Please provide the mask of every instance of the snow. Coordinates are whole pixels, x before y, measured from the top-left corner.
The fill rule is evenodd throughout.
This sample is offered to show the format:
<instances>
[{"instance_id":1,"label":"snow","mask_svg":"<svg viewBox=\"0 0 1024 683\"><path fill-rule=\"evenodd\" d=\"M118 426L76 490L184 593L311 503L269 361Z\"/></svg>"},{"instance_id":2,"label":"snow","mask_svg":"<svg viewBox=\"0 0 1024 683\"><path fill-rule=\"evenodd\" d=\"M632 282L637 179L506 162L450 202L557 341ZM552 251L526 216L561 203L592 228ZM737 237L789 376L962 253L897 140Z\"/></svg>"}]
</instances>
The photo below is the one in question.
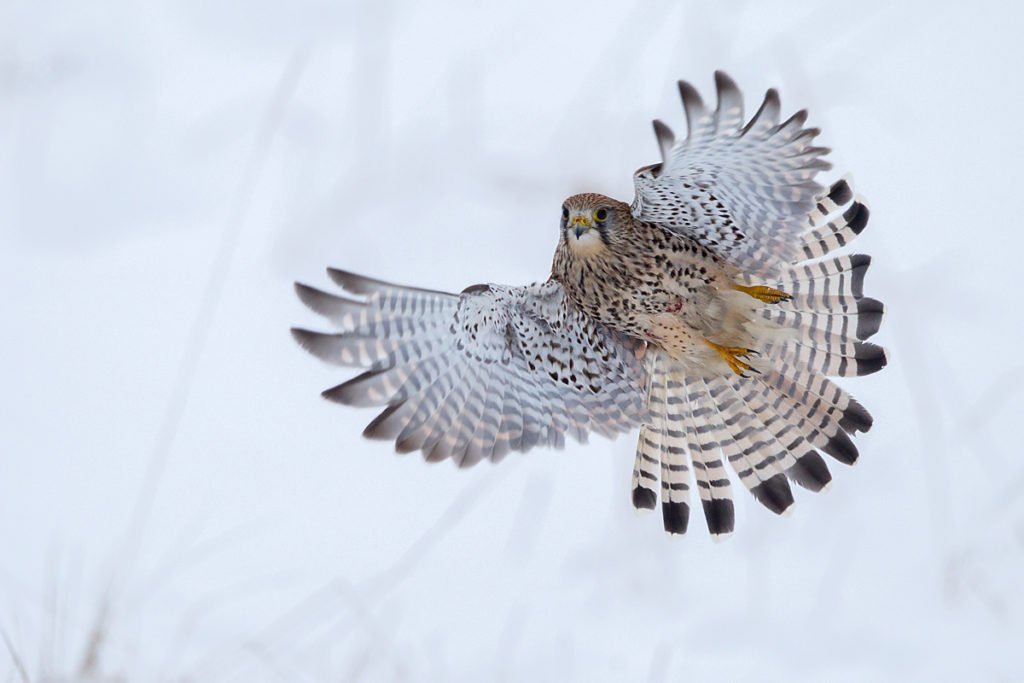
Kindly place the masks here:
<instances>
[{"instance_id":1,"label":"snow","mask_svg":"<svg viewBox=\"0 0 1024 683\"><path fill-rule=\"evenodd\" d=\"M13 2L0 7L0 291L4 292L0 413L0 680L66 680L587 680L1015 680L1024 627L1024 463L1015 437L1024 371L1020 356L1018 161L1024 151L1021 11L1014 3L638 3L597 7L587 2L426 3L135 3ZM779 87L785 112L808 106L839 174L849 170L872 207L872 221L855 246L875 256L865 289L889 307L878 341L890 348L891 364L879 375L843 382L877 417L855 468L832 465L836 485L824 496L798 491L795 515L778 519L740 492L736 534L721 544L710 541L698 513L682 539L665 536L657 515L634 514L628 500L634 435L457 470L448 463L431 466L358 436L373 412L339 409L316 394L346 377L298 349L287 327L319 322L293 295L292 281L327 287L327 264L409 284L457 291L476 282L526 283L547 276L561 199L583 189L631 199L631 171L658 156L650 118L683 128L674 80L685 77L711 100L714 68L731 73L753 113L765 88Z\"/></svg>"}]
</instances>

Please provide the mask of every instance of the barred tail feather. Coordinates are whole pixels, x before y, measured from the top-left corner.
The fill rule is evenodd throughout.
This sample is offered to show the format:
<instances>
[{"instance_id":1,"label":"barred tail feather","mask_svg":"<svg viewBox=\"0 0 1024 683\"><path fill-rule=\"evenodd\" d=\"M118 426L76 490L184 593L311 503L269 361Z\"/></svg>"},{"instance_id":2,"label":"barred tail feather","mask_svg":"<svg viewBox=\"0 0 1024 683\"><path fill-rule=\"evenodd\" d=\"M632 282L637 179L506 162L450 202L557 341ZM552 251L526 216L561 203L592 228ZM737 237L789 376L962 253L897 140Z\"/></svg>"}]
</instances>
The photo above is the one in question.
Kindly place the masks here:
<instances>
[{"instance_id":1,"label":"barred tail feather","mask_svg":"<svg viewBox=\"0 0 1024 683\"><path fill-rule=\"evenodd\" d=\"M864 230L870 214L863 200L854 197L850 179L844 178L835 183L820 197L809 217L809 229L801 238L801 252L805 260L782 268L776 287L790 294L790 299L772 310L766 308L762 315L780 326L792 330L793 337L768 345L765 354L777 364L787 364L794 368L805 369L827 376L859 376L877 372L887 365L888 359L885 349L865 341L879 330L885 308L879 301L863 296L863 282L872 258L863 254L829 256L831 252L846 245Z\"/></svg>"},{"instance_id":2,"label":"barred tail feather","mask_svg":"<svg viewBox=\"0 0 1024 683\"><path fill-rule=\"evenodd\" d=\"M815 447L823 450L842 462L852 464L858 457L857 450L834 414L834 407L819 397L800 392L795 382L773 370L766 370L762 376L762 380L775 391L776 405L786 410L785 417L792 422Z\"/></svg>"},{"instance_id":3,"label":"barred tail feather","mask_svg":"<svg viewBox=\"0 0 1024 683\"><path fill-rule=\"evenodd\" d=\"M720 449L714 440L708 420L714 409L709 399L703 391L703 383L684 377L669 378L668 386L673 395L686 397L680 413L686 434L686 440L708 530L715 537L720 537L733 533L735 522L735 514L730 481L720 456Z\"/></svg>"},{"instance_id":4,"label":"barred tail feather","mask_svg":"<svg viewBox=\"0 0 1024 683\"><path fill-rule=\"evenodd\" d=\"M814 208L808 213L808 223L811 229L820 226L827 220L828 216L836 212L849 202L853 195L851 176L847 174L833 184L822 194L815 199Z\"/></svg>"},{"instance_id":5,"label":"barred tail feather","mask_svg":"<svg viewBox=\"0 0 1024 683\"><path fill-rule=\"evenodd\" d=\"M659 354L651 365L650 370L648 394L648 408L652 421L641 428L633 474L633 505L639 509L654 509L658 503L655 489L660 468L662 517L665 530L673 534L683 534L687 530L689 518L689 472L682 416L673 408L681 399L669 394L669 374L664 366L668 361L667 357Z\"/></svg>"},{"instance_id":6,"label":"barred tail feather","mask_svg":"<svg viewBox=\"0 0 1024 683\"><path fill-rule=\"evenodd\" d=\"M633 502L639 508L652 508L656 506L655 487L660 462L662 512L665 529L671 533L685 533L689 515L689 470L687 456L691 461L709 532L716 536L730 533L735 523L730 478L722 461L727 461L737 477L763 505L780 514L785 513L794 502L786 477L786 471L804 472L799 462L777 435L785 435L780 425L765 431L763 422L771 419L757 415L758 407L742 397L748 389L721 378L705 379L688 377L684 368L669 361L660 369L655 363L649 393L649 408L653 424L642 427L633 474Z\"/></svg>"},{"instance_id":7,"label":"barred tail feather","mask_svg":"<svg viewBox=\"0 0 1024 683\"><path fill-rule=\"evenodd\" d=\"M687 531L689 516L689 492L690 484L685 432L680 414L676 408L681 402L679 398L668 394L668 374L664 373L655 379L657 391L664 399L666 409L662 421L661 465L662 485L662 510L664 529L670 533L682 534Z\"/></svg>"},{"instance_id":8,"label":"barred tail feather","mask_svg":"<svg viewBox=\"0 0 1024 683\"><path fill-rule=\"evenodd\" d=\"M737 475L758 501L777 514L783 514L795 502L783 471L795 463L793 456L770 433L765 431L753 412L741 399L723 377L704 380L718 412L718 422L724 431L723 449ZM739 378L751 382L752 378Z\"/></svg>"},{"instance_id":9,"label":"barred tail feather","mask_svg":"<svg viewBox=\"0 0 1024 683\"><path fill-rule=\"evenodd\" d=\"M810 447L824 452L849 465L859 456L849 434L870 429L873 421L867 410L826 376L854 376L870 374L884 368L888 361L886 350L865 340L879 330L885 308L879 301L863 296L863 283L871 258L862 254L833 256L829 253L846 245L865 229L870 213L862 199L855 196L848 177L835 182L819 199L809 217L809 228L800 239L804 261L782 268L778 286L793 297L763 314L766 318L794 333L787 339L766 345L764 358L769 365L759 377L767 392L762 395L774 413L797 431ZM817 486L827 472L819 456L809 459L799 473L806 483Z\"/></svg>"},{"instance_id":10,"label":"barred tail feather","mask_svg":"<svg viewBox=\"0 0 1024 683\"><path fill-rule=\"evenodd\" d=\"M637 509L654 509L657 504L657 494L655 486L657 481L657 473L660 463L661 441L661 432L653 425L643 425L640 431L631 482L632 504Z\"/></svg>"},{"instance_id":11,"label":"barred tail feather","mask_svg":"<svg viewBox=\"0 0 1024 683\"><path fill-rule=\"evenodd\" d=\"M832 305L831 300L825 301L816 309L797 309L793 301L785 301L786 308L777 307L763 309L760 315L781 327L789 328L798 332L797 339L821 333L830 334L838 334L844 337L854 336L859 340L866 340L875 334L880 327L884 314L884 307L880 301L867 297L854 301L852 306Z\"/></svg>"},{"instance_id":12,"label":"barred tail feather","mask_svg":"<svg viewBox=\"0 0 1024 683\"><path fill-rule=\"evenodd\" d=\"M660 385L656 387L655 383L660 377L658 367L664 358L659 354L652 358L649 370L647 397L647 408L651 418L651 423L642 425L638 441L631 484L633 506L637 509L654 509L657 504L656 486L658 479L658 469L662 459L662 444L665 430L666 396Z\"/></svg>"},{"instance_id":13,"label":"barred tail feather","mask_svg":"<svg viewBox=\"0 0 1024 683\"><path fill-rule=\"evenodd\" d=\"M827 376L840 377L848 377L868 375L879 371L887 365L888 357L885 349L869 342L854 342L849 351L831 347L820 348L809 343L786 342L781 344L777 343L766 349L767 356L780 362L788 362L814 369Z\"/></svg>"},{"instance_id":14,"label":"barred tail feather","mask_svg":"<svg viewBox=\"0 0 1024 683\"><path fill-rule=\"evenodd\" d=\"M653 509L657 504L656 485L660 467L662 509L666 530L677 533L685 531L688 512L688 455L709 529L714 536L730 533L735 523L730 480L724 462L757 500L778 514L785 514L794 503L790 480L811 491L825 490L833 479L822 453L851 465L859 455L849 435L870 430L873 420L867 410L827 376L864 375L881 369L888 361L885 350L865 340L878 331L885 309L879 301L863 296L863 280L871 258L860 254L832 256L828 253L849 243L864 230L869 214L866 205L854 196L849 179L841 179L819 197L809 219L809 229L799 238L805 260L782 268L776 287L792 295L790 299L763 309L762 316L786 333L773 334L760 357L751 362L758 374L702 376L662 355L649 367L648 410L652 421L641 429L633 475L633 505Z\"/></svg>"},{"instance_id":15,"label":"barred tail feather","mask_svg":"<svg viewBox=\"0 0 1024 683\"><path fill-rule=\"evenodd\" d=\"M811 491L820 491L831 483L831 475L822 458L797 427L779 413L779 404L772 394L772 388L759 382L733 377L728 381L735 392L757 418L760 423L790 455L793 461L787 461L786 472L790 479Z\"/></svg>"},{"instance_id":16,"label":"barred tail feather","mask_svg":"<svg viewBox=\"0 0 1024 683\"><path fill-rule=\"evenodd\" d=\"M858 431L865 432L869 431L873 423L873 419L869 412L846 391L823 375L813 370L784 364L776 368L778 372L786 377L802 389L812 393L826 402L835 410L840 425L846 431L852 434Z\"/></svg>"}]
</instances>

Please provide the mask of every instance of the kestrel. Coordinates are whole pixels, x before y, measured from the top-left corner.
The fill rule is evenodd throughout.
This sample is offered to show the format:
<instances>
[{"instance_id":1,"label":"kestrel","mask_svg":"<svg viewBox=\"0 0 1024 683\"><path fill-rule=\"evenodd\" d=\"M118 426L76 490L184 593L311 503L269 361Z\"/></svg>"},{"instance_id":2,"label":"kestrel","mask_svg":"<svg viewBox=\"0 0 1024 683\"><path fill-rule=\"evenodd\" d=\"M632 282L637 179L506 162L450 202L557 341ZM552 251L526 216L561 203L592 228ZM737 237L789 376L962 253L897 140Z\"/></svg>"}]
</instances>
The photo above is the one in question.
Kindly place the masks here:
<instances>
[{"instance_id":1,"label":"kestrel","mask_svg":"<svg viewBox=\"0 0 1024 683\"><path fill-rule=\"evenodd\" d=\"M789 480L817 492L832 481L821 452L849 465L859 456L850 436L873 425L868 411L828 377L872 374L887 365L885 350L865 341L879 329L884 306L861 292L869 255L833 255L864 230L870 212L844 177L826 188L815 181L829 149L813 145L819 129L805 128L806 110L779 124L780 103L776 90L769 90L754 117L745 122L741 94L729 76L716 72L717 108L709 111L692 85L678 83L689 129L681 141L660 120L653 123L663 161L635 171L635 197L631 205L597 194L577 194L564 201L550 279L526 286L474 285L456 294L397 285L330 268L327 274L343 291L335 295L296 283L299 298L339 330L330 334L293 329L295 340L317 357L340 366L366 368L363 373L322 393L325 398L347 405L385 407L363 432L368 438L394 440L397 452L421 451L429 462L451 457L460 468L539 446L562 447L567 436L584 443L591 432L610 437L639 426L631 500L636 508L655 509L659 486L664 528L682 534L688 525L691 484L695 482L710 533L717 536L734 530L734 512L729 469L767 508L781 515L794 503Z\"/></svg>"}]
</instances>

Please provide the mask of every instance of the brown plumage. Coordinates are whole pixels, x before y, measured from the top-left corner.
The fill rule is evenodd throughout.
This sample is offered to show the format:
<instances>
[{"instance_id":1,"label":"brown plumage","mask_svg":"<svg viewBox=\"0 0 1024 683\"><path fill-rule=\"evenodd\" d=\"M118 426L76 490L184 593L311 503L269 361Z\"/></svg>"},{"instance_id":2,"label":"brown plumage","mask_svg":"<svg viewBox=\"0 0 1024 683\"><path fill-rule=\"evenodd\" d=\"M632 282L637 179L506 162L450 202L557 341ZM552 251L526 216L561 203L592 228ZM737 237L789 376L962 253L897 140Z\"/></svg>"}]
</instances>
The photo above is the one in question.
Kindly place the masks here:
<instances>
[{"instance_id":1,"label":"brown plumage","mask_svg":"<svg viewBox=\"0 0 1024 683\"><path fill-rule=\"evenodd\" d=\"M705 340L729 347L747 347L755 340L741 325L752 320L754 305L732 289L738 270L721 259L714 252L686 236L670 232L657 224L636 220L626 204L596 193L574 195L564 202L560 236L553 260L552 278L560 283L574 304L604 325L645 341L699 371L709 366L717 373L728 366ZM574 226L585 220L588 229L577 236ZM606 211L604 221L596 217L602 209Z\"/></svg>"}]
</instances>

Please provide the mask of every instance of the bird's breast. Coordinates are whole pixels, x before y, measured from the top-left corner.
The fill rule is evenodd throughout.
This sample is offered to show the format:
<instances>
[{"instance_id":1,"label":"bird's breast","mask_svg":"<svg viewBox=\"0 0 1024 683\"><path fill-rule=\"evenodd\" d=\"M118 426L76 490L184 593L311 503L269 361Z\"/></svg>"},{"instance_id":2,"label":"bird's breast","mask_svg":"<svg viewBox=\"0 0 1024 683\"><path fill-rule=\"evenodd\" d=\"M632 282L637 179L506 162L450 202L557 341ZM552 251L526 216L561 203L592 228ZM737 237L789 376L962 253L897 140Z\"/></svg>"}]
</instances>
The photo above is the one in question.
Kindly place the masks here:
<instances>
[{"instance_id":1,"label":"bird's breast","mask_svg":"<svg viewBox=\"0 0 1024 683\"><path fill-rule=\"evenodd\" d=\"M671 353L673 349L690 349L703 338L714 332L717 322L715 299L721 284L710 264L691 251L677 249L670 251L648 242L608 253L601 258L584 259L567 250L555 257L553 276L561 282L570 300L588 315L613 329L658 345Z\"/></svg>"}]
</instances>

